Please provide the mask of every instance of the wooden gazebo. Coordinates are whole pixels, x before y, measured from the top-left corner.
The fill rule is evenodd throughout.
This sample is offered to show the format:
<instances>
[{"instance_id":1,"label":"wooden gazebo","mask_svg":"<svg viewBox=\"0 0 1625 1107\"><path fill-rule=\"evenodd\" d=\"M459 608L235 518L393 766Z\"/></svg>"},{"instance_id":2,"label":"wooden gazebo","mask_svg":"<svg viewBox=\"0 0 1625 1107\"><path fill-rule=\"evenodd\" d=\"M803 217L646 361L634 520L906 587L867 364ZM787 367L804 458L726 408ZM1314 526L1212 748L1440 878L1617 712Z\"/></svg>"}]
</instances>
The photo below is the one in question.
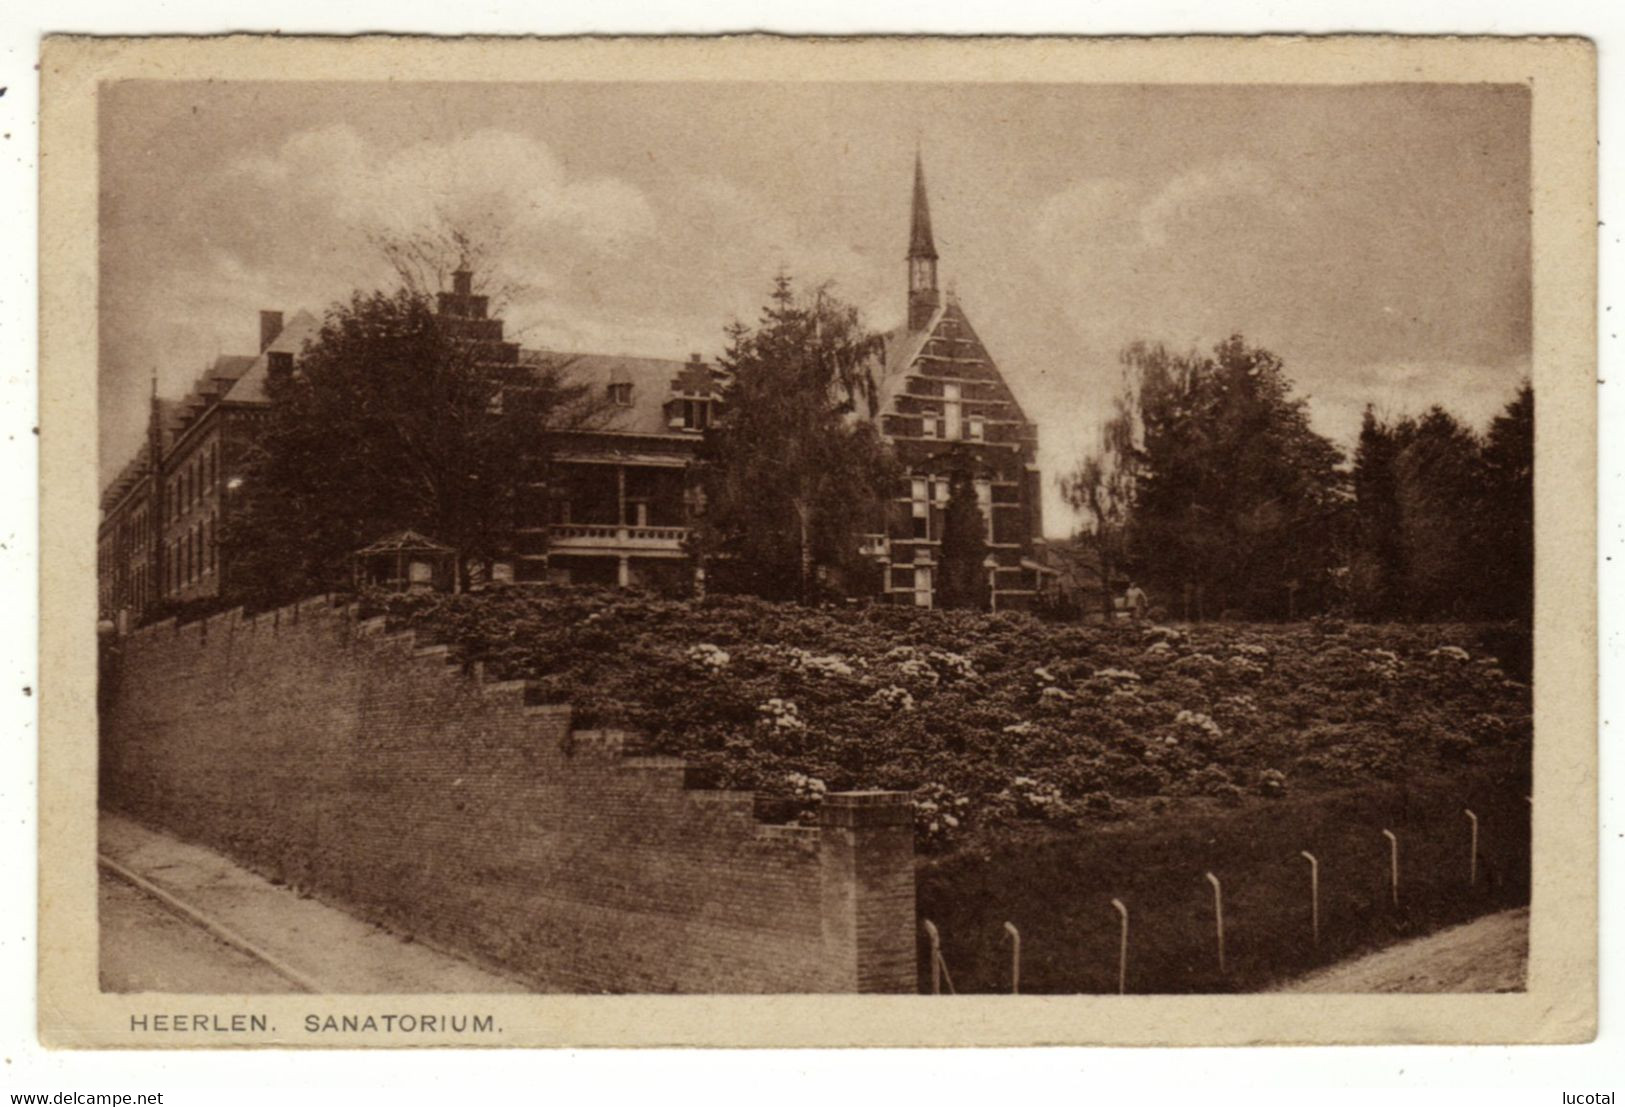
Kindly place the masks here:
<instances>
[{"instance_id":1,"label":"wooden gazebo","mask_svg":"<svg viewBox=\"0 0 1625 1107\"><path fill-rule=\"evenodd\" d=\"M454 581L455 550L414 531L404 530L381 539L353 553L354 580L357 588L376 587L394 591L451 590Z\"/></svg>"}]
</instances>

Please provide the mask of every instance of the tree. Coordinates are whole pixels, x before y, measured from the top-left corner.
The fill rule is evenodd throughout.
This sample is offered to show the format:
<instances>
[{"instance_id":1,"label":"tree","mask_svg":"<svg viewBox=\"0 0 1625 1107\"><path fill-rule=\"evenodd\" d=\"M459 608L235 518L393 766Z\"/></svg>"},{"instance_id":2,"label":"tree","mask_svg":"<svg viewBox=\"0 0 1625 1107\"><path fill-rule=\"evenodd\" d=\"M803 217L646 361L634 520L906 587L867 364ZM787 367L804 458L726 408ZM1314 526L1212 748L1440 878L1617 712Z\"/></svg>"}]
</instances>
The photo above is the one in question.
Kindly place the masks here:
<instances>
[{"instance_id":1,"label":"tree","mask_svg":"<svg viewBox=\"0 0 1625 1107\"><path fill-rule=\"evenodd\" d=\"M1355 535L1350 567L1350 599L1358 613L1367 617L1389 617L1401 606L1405 581L1405 571L1396 466L1400 449L1399 432L1378 419L1370 404L1363 413L1361 430L1355 452L1352 477L1355 497Z\"/></svg>"},{"instance_id":2,"label":"tree","mask_svg":"<svg viewBox=\"0 0 1625 1107\"><path fill-rule=\"evenodd\" d=\"M1486 486L1484 521L1492 542L1487 544L1481 580L1487 596L1492 599L1487 613L1529 621L1533 614L1534 562L1534 398L1530 383L1525 381L1500 415L1493 420L1483 444L1483 476Z\"/></svg>"},{"instance_id":3,"label":"tree","mask_svg":"<svg viewBox=\"0 0 1625 1107\"><path fill-rule=\"evenodd\" d=\"M1100 451L1083 461L1068 482L1069 498L1090 516L1097 541L1133 560L1154 590L1195 598L1198 616L1209 610L1239 609L1257 615L1294 614L1299 604L1323 605L1339 547L1346 497L1340 450L1310 427L1305 400L1292 396L1292 385L1279 358L1234 336L1214 348L1211 356L1171 354L1165 347L1137 343L1124 350L1125 385Z\"/></svg>"},{"instance_id":4,"label":"tree","mask_svg":"<svg viewBox=\"0 0 1625 1107\"><path fill-rule=\"evenodd\" d=\"M1140 428L1139 391L1134 375L1126 372L1121 390L1114 400L1114 414L1103 424L1096 452L1081 458L1075 470L1059 478L1060 489L1068 504L1085 515L1085 524L1078 536L1084 547L1094 554L1094 566L1098 574L1103 614L1108 621L1115 617L1114 583L1126 560L1129 526L1137 483L1139 453L1135 436Z\"/></svg>"},{"instance_id":5,"label":"tree","mask_svg":"<svg viewBox=\"0 0 1625 1107\"><path fill-rule=\"evenodd\" d=\"M985 562L987 554L986 532L988 523L977 498L971 459L962 452L956 452L950 462L949 491L940 550L940 578L937 590L937 603L944 608L982 609L988 606L990 589Z\"/></svg>"},{"instance_id":6,"label":"tree","mask_svg":"<svg viewBox=\"0 0 1625 1107\"><path fill-rule=\"evenodd\" d=\"M442 315L425 291L408 287L392 292L359 293L333 307L292 373L274 375L268 380L269 411L245 472L240 507L221 534L236 568L232 588L247 603L272 602L345 583L351 552L393 530L416 529L455 549L460 582L466 583L469 563L487 564L510 547L519 488L545 476L550 437L558 431L591 428L602 409L583 386L570 381L565 363L533 364L520 360L517 347L477 333L463 320Z\"/></svg>"},{"instance_id":7,"label":"tree","mask_svg":"<svg viewBox=\"0 0 1625 1107\"><path fill-rule=\"evenodd\" d=\"M1400 447L1395 466L1403 570L1402 611L1413 617L1468 616L1480 606L1483 517L1484 486L1478 439L1474 432L1441 407L1434 406L1417 421L1401 421L1396 434Z\"/></svg>"},{"instance_id":8,"label":"tree","mask_svg":"<svg viewBox=\"0 0 1625 1107\"><path fill-rule=\"evenodd\" d=\"M859 551L863 534L883 531L884 508L897 478L890 457L872 422L878 395L871 369L882 349L881 338L866 328L858 311L819 288L811 296L797 298L790 277L780 274L755 329L737 323L728 329L728 347L718 362L724 373L721 416L708 431L702 450L701 480L706 505L694 538L696 553L713 560L732 587L771 598L814 599L822 581L847 589L873 569Z\"/></svg>"}]
</instances>

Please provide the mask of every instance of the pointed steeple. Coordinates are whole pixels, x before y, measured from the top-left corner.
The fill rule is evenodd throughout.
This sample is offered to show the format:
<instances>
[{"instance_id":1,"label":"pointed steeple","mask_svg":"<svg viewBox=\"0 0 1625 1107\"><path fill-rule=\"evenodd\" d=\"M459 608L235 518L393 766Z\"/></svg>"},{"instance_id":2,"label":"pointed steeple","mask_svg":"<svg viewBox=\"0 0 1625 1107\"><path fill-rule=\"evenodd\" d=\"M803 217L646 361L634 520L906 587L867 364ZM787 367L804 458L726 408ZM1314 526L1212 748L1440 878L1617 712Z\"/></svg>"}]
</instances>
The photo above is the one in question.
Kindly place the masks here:
<instances>
[{"instance_id":1,"label":"pointed steeple","mask_svg":"<svg viewBox=\"0 0 1625 1107\"><path fill-rule=\"evenodd\" d=\"M910 244L907 260L908 270L908 317L910 330L918 331L926 328L940 306L941 298L937 282L937 253L935 249L921 156L917 149L914 176Z\"/></svg>"},{"instance_id":2,"label":"pointed steeple","mask_svg":"<svg viewBox=\"0 0 1625 1107\"><path fill-rule=\"evenodd\" d=\"M917 149L914 178L910 246L908 258L937 260L938 256L934 246L929 207L921 155Z\"/></svg>"}]
</instances>

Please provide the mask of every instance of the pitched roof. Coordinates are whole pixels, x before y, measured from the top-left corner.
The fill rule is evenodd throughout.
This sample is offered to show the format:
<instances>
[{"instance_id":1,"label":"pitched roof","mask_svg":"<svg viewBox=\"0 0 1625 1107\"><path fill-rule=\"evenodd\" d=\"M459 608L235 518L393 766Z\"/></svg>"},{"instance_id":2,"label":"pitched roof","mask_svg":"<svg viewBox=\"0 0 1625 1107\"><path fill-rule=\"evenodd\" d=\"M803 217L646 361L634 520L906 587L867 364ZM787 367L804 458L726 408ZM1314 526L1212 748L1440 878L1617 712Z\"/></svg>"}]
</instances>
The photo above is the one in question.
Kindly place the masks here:
<instances>
[{"instance_id":1,"label":"pitched roof","mask_svg":"<svg viewBox=\"0 0 1625 1107\"><path fill-rule=\"evenodd\" d=\"M222 398L232 403L265 403L270 401L265 389L268 374L269 352L279 352L297 354L301 352L306 342L314 338L320 329L320 322L308 311L300 310L286 323L273 341L257 356L246 359L249 363Z\"/></svg>"},{"instance_id":2,"label":"pitched roof","mask_svg":"<svg viewBox=\"0 0 1625 1107\"><path fill-rule=\"evenodd\" d=\"M940 304L923 330L911 331L905 323L884 333L884 360L877 386L879 412L889 411L897 394L906 391L907 378L925 344L940 323L946 309Z\"/></svg>"},{"instance_id":3,"label":"pitched roof","mask_svg":"<svg viewBox=\"0 0 1625 1107\"><path fill-rule=\"evenodd\" d=\"M357 551L358 555L405 552L452 552L452 548L427 537L415 531L408 529L388 535Z\"/></svg>"},{"instance_id":4,"label":"pitched roof","mask_svg":"<svg viewBox=\"0 0 1625 1107\"><path fill-rule=\"evenodd\" d=\"M570 352L539 349L521 350L521 361L533 365L553 365L571 379L585 384L598 395L605 395L610 384L631 384L630 406L611 406L603 431L610 433L671 435L665 404L674 397L674 381L693 381L691 362L672 359Z\"/></svg>"}]
</instances>

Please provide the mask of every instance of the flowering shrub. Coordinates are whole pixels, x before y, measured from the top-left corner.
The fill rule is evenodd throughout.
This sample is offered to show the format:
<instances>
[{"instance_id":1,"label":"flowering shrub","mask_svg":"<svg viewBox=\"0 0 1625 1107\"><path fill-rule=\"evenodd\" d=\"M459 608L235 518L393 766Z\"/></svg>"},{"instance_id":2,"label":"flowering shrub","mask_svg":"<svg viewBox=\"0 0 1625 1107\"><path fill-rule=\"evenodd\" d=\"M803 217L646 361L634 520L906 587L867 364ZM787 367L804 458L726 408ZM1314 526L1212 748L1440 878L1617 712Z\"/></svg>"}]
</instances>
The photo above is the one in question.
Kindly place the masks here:
<instances>
[{"instance_id":1,"label":"flowering shrub","mask_svg":"<svg viewBox=\"0 0 1625 1107\"><path fill-rule=\"evenodd\" d=\"M731 661L731 655L719 647L709 643L701 643L690 648L686 654L689 662L704 671L717 672L727 668Z\"/></svg>"},{"instance_id":2,"label":"flowering shrub","mask_svg":"<svg viewBox=\"0 0 1625 1107\"><path fill-rule=\"evenodd\" d=\"M913 799L917 835L929 845L939 846L954 838L962 826L970 803L969 798L950 789L939 783L930 783L916 790Z\"/></svg>"},{"instance_id":3,"label":"flowering shrub","mask_svg":"<svg viewBox=\"0 0 1625 1107\"><path fill-rule=\"evenodd\" d=\"M1058 687L1050 686L1043 689L1039 698L1040 707L1050 711L1064 710L1065 706L1075 699L1074 695Z\"/></svg>"},{"instance_id":4,"label":"flowering shrub","mask_svg":"<svg viewBox=\"0 0 1625 1107\"><path fill-rule=\"evenodd\" d=\"M1197 731L1216 741L1224 736L1220 726L1207 714L1182 709L1176 716L1174 721L1176 726L1189 728Z\"/></svg>"},{"instance_id":5,"label":"flowering shrub","mask_svg":"<svg viewBox=\"0 0 1625 1107\"><path fill-rule=\"evenodd\" d=\"M805 729L806 725L795 702L774 697L759 705L758 712L765 724L775 729L797 731Z\"/></svg>"},{"instance_id":6,"label":"flowering shrub","mask_svg":"<svg viewBox=\"0 0 1625 1107\"><path fill-rule=\"evenodd\" d=\"M956 653L938 650L930 652L930 661L940 676L955 680L973 680L977 678L977 672L968 658Z\"/></svg>"},{"instance_id":7,"label":"flowering shrub","mask_svg":"<svg viewBox=\"0 0 1625 1107\"><path fill-rule=\"evenodd\" d=\"M1260 773L1257 782L1257 789L1260 795L1272 798L1279 798L1285 796L1287 792L1287 778L1281 771L1273 769L1266 769Z\"/></svg>"},{"instance_id":8,"label":"flowering shrub","mask_svg":"<svg viewBox=\"0 0 1625 1107\"><path fill-rule=\"evenodd\" d=\"M889 685L878 689L867 701L874 704L889 714L912 710L915 705L915 698L905 689L895 685Z\"/></svg>"},{"instance_id":9,"label":"flowering shrub","mask_svg":"<svg viewBox=\"0 0 1625 1107\"><path fill-rule=\"evenodd\" d=\"M1231 674L1242 677L1254 677L1263 675L1265 671L1264 667L1250 657L1243 654L1236 654L1228 658L1224 666Z\"/></svg>"},{"instance_id":10,"label":"flowering shrub","mask_svg":"<svg viewBox=\"0 0 1625 1107\"><path fill-rule=\"evenodd\" d=\"M905 791L938 807L919 816L917 841L922 849L978 848L1013 834L1051 833L1081 820L1131 817L1195 797L1261 803L1290 789L1295 793L1405 778L1419 770L1528 749L1532 734L1530 689L1508 675L1481 628L1434 625L1258 625L1214 623L1175 628L1043 624L1024 616L882 606L814 609L729 597L679 603L625 591L537 586L475 594L374 597L369 604L470 660L482 660L491 679L526 679L534 700L571 703L579 726L622 726L642 733L651 752L678 754L705 768L724 786L746 788L802 811L814 806L803 778L835 791L869 787Z\"/></svg>"},{"instance_id":11,"label":"flowering shrub","mask_svg":"<svg viewBox=\"0 0 1625 1107\"><path fill-rule=\"evenodd\" d=\"M790 646L786 651L790 666L812 674L826 676L853 676L855 671L853 667L840 657L833 655L818 655L806 650Z\"/></svg>"},{"instance_id":12,"label":"flowering shrub","mask_svg":"<svg viewBox=\"0 0 1625 1107\"><path fill-rule=\"evenodd\" d=\"M1366 671L1373 674L1383 680L1394 680L1400 675L1401 663L1399 657L1390 650L1377 648L1361 651L1366 660Z\"/></svg>"}]
</instances>

